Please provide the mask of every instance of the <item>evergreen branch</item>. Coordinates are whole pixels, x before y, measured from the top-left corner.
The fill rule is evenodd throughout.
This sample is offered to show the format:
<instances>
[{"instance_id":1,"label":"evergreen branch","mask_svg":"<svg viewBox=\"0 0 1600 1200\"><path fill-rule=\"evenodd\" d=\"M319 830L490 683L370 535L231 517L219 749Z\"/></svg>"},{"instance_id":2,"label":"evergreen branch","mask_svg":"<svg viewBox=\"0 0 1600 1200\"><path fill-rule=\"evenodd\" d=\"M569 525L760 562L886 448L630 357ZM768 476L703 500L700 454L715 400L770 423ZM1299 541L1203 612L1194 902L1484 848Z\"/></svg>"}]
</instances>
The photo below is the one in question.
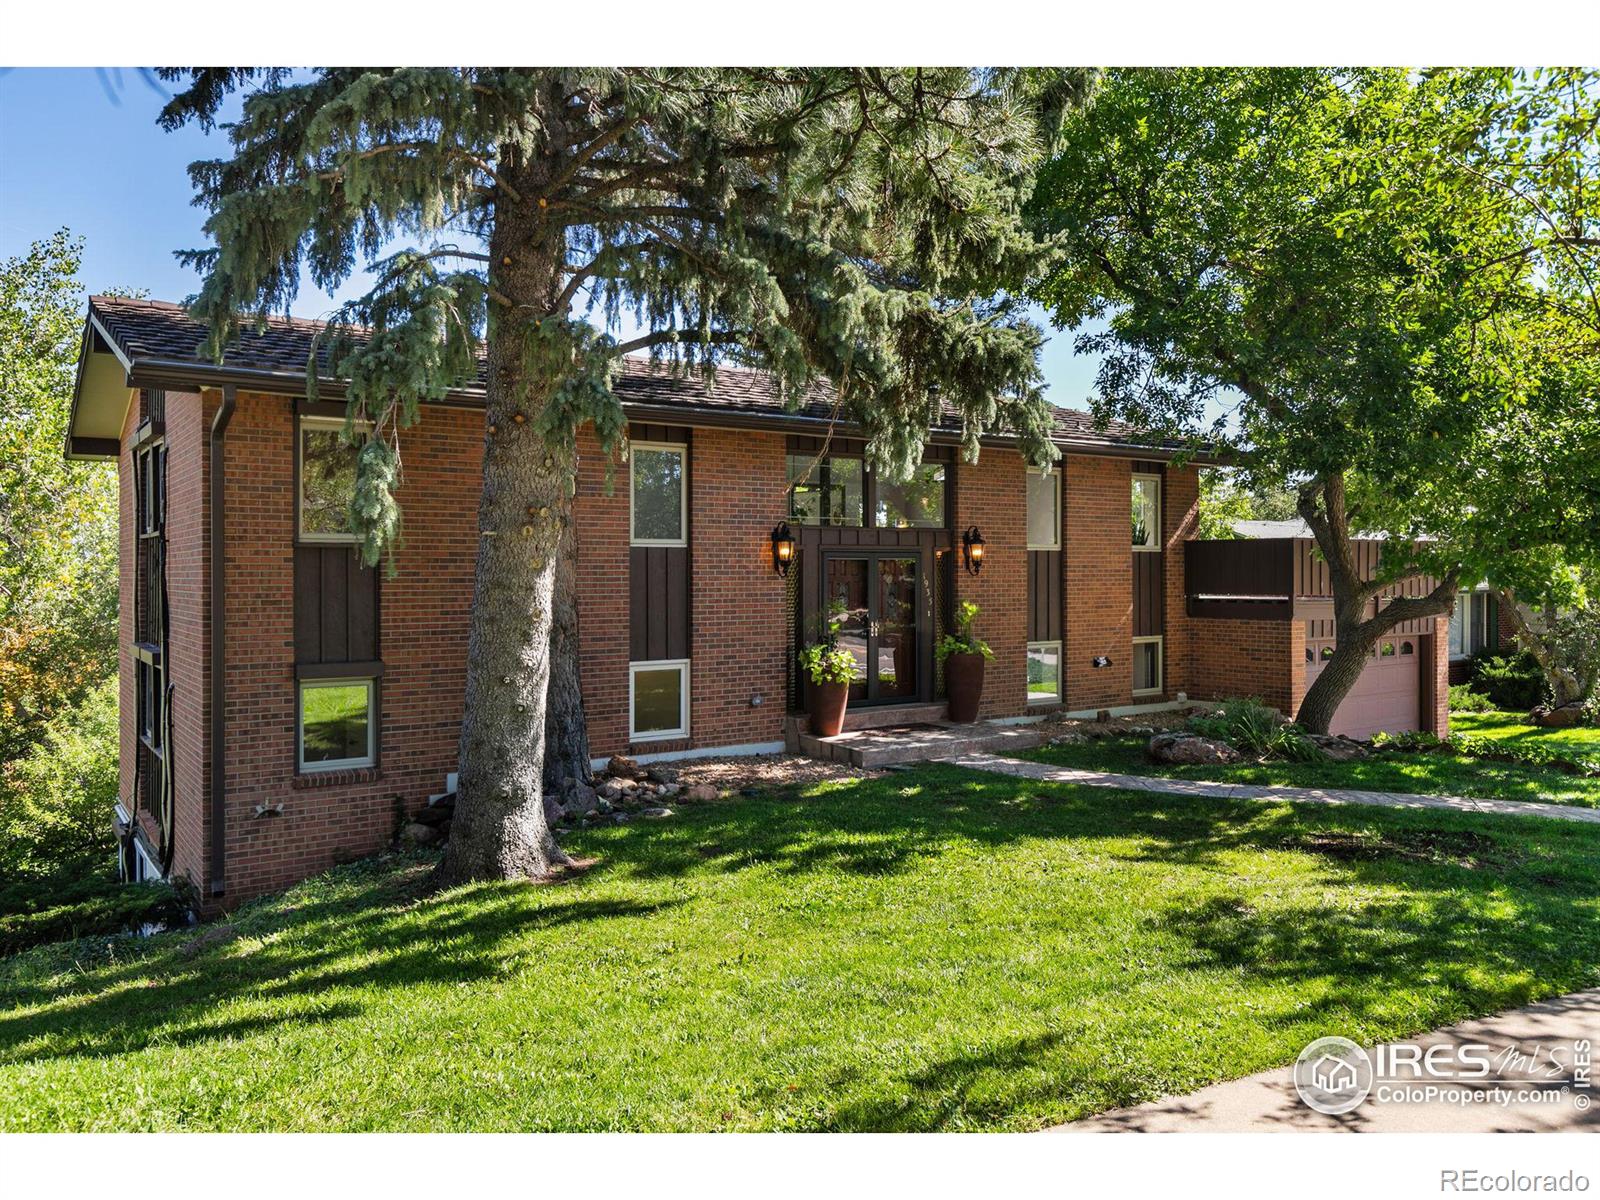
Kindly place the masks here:
<instances>
[{"instance_id":1,"label":"evergreen branch","mask_svg":"<svg viewBox=\"0 0 1600 1200\"><path fill-rule=\"evenodd\" d=\"M754 336L753 331L703 331L687 336L677 329L662 329L618 344L612 352L615 357L662 345L705 345L744 344Z\"/></svg>"}]
</instances>

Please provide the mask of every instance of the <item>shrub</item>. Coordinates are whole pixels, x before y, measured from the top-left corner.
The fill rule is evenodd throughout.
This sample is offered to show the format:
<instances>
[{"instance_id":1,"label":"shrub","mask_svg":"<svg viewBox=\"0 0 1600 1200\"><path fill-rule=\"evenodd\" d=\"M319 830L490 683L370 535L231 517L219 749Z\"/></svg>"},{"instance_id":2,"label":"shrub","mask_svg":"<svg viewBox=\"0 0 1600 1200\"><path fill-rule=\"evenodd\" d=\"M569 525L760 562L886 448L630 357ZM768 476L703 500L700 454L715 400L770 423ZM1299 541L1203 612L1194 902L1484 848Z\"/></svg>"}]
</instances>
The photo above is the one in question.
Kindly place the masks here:
<instances>
[{"instance_id":1,"label":"shrub","mask_svg":"<svg viewBox=\"0 0 1600 1200\"><path fill-rule=\"evenodd\" d=\"M97 686L79 703L57 714L44 729L42 738L0 776L0 866L9 875L56 875L64 865L90 859L109 861L115 849L110 819L118 787L117 688L114 678Z\"/></svg>"},{"instance_id":2,"label":"shrub","mask_svg":"<svg viewBox=\"0 0 1600 1200\"><path fill-rule=\"evenodd\" d=\"M1473 690L1469 684L1457 684L1449 687L1449 710L1453 712L1485 712L1494 710L1494 704L1486 694Z\"/></svg>"},{"instance_id":3,"label":"shrub","mask_svg":"<svg viewBox=\"0 0 1600 1200\"><path fill-rule=\"evenodd\" d=\"M136 931L146 925L178 924L185 919L186 907L179 893L167 883L121 884L108 869L83 871L80 866L52 877L23 879L0 890L0 955L9 955L37 945L95 935L110 935Z\"/></svg>"},{"instance_id":4,"label":"shrub","mask_svg":"<svg viewBox=\"0 0 1600 1200\"><path fill-rule=\"evenodd\" d=\"M1225 742L1242 751L1264 757L1286 758L1295 761L1309 761L1320 757L1320 751L1296 725L1282 723L1276 712L1256 699L1227 700L1216 713L1199 715L1190 719L1188 725L1191 730L1204 736Z\"/></svg>"},{"instance_id":5,"label":"shrub","mask_svg":"<svg viewBox=\"0 0 1600 1200\"><path fill-rule=\"evenodd\" d=\"M1526 712L1548 700L1549 686L1542 670L1532 655L1524 651L1511 656L1481 655L1473 659L1471 682L1473 689L1487 695L1494 708L1505 711Z\"/></svg>"},{"instance_id":6,"label":"shrub","mask_svg":"<svg viewBox=\"0 0 1600 1200\"><path fill-rule=\"evenodd\" d=\"M963 653L980 654L987 660L993 660L992 650L986 642L975 634L972 627L980 610L976 602L962 601L957 611L955 632L942 636L936 647L936 656L942 662L951 654Z\"/></svg>"}]
</instances>

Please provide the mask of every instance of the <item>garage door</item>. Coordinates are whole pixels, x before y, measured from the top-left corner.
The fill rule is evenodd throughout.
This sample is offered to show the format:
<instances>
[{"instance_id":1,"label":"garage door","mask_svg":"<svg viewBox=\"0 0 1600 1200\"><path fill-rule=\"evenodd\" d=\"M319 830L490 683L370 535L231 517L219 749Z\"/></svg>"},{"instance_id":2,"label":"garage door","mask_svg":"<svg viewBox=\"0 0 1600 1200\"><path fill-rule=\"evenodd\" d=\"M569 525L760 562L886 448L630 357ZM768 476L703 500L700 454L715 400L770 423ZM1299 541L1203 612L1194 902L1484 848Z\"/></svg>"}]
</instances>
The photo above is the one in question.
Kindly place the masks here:
<instances>
[{"instance_id":1,"label":"garage door","mask_svg":"<svg viewBox=\"0 0 1600 1200\"><path fill-rule=\"evenodd\" d=\"M1381 638L1354 688L1341 703L1331 724L1331 732L1357 738L1367 738L1380 731L1395 733L1420 729L1420 639L1414 636ZM1306 687L1310 688L1333 653L1334 643L1307 641Z\"/></svg>"}]
</instances>

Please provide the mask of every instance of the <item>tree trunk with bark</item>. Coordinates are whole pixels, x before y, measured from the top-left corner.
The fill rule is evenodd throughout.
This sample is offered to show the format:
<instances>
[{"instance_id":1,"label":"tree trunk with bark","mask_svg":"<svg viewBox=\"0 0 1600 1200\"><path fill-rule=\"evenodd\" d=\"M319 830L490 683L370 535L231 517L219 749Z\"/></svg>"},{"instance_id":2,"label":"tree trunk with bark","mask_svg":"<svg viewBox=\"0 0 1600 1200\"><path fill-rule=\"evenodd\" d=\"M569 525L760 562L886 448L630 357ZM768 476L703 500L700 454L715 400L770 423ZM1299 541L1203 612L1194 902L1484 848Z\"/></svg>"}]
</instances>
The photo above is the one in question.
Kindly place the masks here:
<instances>
[{"instance_id":1,"label":"tree trunk with bark","mask_svg":"<svg viewBox=\"0 0 1600 1200\"><path fill-rule=\"evenodd\" d=\"M588 783L591 779L590 752L580 681L577 549L570 502L564 506L563 523L555 576L543 769L543 794L559 799L572 782Z\"/></svg>"},{"instance_id":2,"label":"tree trunk with bark","mask_svg":"<svg viewBox=\"0 0 1600 1200\"><path fill-rule=\"evenodd\" d=\"M1494 590L1503 610L1510 615L1516 630L1518 644L1532 655L1540 667L1551 689L1552 707L1560 707L1584 699L1584 686L1577 673L1562 661L1549 636L1556 616L1549 608L1539 616L1519 603L1511 589L1500 587Z\"/></svg>"},{"instance_id":3,"label":"tree trunk with bark","mask_svg":"<svg viewBox=\"0 0 1600 1200\"><path fill-rule=\"evenodd\" d=\"M577 457L571 434L555 444L537 430L536 416L553 393L556 380L542 375L538 357L527 353L521 325L549 313L560 284L561 232L513 211L498 213L490 244L494 284L503 299L491 307L483 478L456 805L450 838L436 878L443 887L481 879L544 878L570 861L551 834L541 796L557 573L569 485ZM537 180L524 170L515 185L522 195L537 195Z\"/></svg>"},{"instance_id":4,"label":"tree trunk with bark","mask_svg":"<svg viewBox=\"0 0 1600 1200\"><path fill-rule=\"evenodd\" d=\"M1448 573L1426 597L1400 597L1383 606L1372 605L1383 585L1362 579L1356 567L1347 518L1343 472L1319 476L1301 489L1299 512L1310 527L1329 567L1335 622L1336 650L1304 697L1295 720L1310 732L1326 734L1340 705L1354 687L1370 659L1370 653L1377 640L1403 622L1442 615L1452 610L1457 587L1457 573Z\"/></svg>"}]
</instances>

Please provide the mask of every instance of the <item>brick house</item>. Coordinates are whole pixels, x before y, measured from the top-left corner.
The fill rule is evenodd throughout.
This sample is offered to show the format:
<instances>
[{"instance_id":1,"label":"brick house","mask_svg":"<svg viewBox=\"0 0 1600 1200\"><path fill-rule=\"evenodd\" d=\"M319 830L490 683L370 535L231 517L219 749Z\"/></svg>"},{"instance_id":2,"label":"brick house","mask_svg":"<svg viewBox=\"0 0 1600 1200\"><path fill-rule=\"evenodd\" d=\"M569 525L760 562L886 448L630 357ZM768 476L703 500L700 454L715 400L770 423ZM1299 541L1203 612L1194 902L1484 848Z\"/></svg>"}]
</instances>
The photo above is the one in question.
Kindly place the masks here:
<instances>
[{"instance_id":1,"label":"brick house","mask_svg":"<svg viewBox=\"0 0 1600 1200\"><path fill-rule=\"evenodd\" d=\"M1193 616L1184 563L1197 512L1198 470L1121 428L1097 433L1085 414L1057 409L1055 469L1032 470L1007 436L987 437L978 463L960 462L958 427L932 426L919 474L905 485L876 478L849 429L832 429L829 396L787 413L758 372L722 370L714 391L628 360L615 385L630 423L630 454L611 487L598 446L583 438L575 515L580 569L581 677L592 748L598 758L777 752L802 698L793 653L821 613L836 612L861 665L851 707L940 704L943 684L932 647L961 599L980 604L979 631L994 647L981 716L989 720L1167 705L1191 695L1263 694L1291 714L1303 689L1304 623ZM203 332L177 305L94 296L89 306L67 450L75 458L117 460L121 482L121 720L119 816L127 874L185 877L208 909L229 907L342 861L377 852L455 769L462 707L483 436L482 388L464 388L431 405L402 443L404 531L393 574L361 568L344 526L352 452L338 440L344 405L307 402L303 379L315 325L282 319L241 337L222 366L195 357ZM784 528L793 536L794 562L781 571L775 546ZM965 533L983 537L982 569L968 569ZM1416 715L1442 728L1442 712Z\"/></svg>"}]
</instances>

